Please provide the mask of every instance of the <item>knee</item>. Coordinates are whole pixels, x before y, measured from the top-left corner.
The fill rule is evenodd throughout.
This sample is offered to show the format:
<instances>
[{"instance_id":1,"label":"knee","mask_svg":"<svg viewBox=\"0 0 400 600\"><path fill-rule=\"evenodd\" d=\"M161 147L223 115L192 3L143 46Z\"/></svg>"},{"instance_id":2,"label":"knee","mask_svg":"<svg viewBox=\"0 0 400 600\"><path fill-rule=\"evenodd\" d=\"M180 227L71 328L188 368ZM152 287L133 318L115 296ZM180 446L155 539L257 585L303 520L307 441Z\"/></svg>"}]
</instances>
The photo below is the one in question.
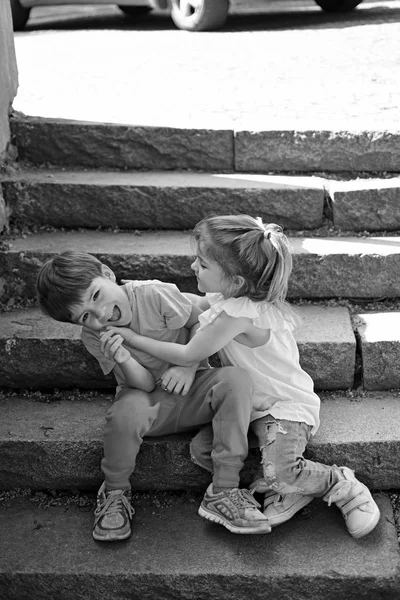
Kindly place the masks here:
<instances>
[{"instance_id":1,"label":"knee","mask_svg":"<svg viewBox=\"0 0 400 600\"><path fill-rule=\"evenodd\" d=\"M123 431L128 428L131 432L133 428L141 429L145 420L149 417L147 415L150 404L149 397L147 393L140 390L129 389L120 393L109 410L106 416L107 426L115 430Z\"/></svg>"},{"instance_id":2,"label":"knee","mask_svg":"<svg viewBox=\"0 0 400 600\"><path fill-rule=\"evenodd\" d=\"M296 482L301 468L299 464L278 468L277 465L271 462L265 462L263 466L264 478L268 485L281 491L285 491L288 493L292 490L297 489Z\"/></svg>"},{"instance_id":3,"label":"knee","mask_svg":"<svg viewBox=\"0 0 400 600\"><path fill-rule=\"evenodd\" d=\"M254 387L253 381L247 370L239 367L230 366L228 367L222 367L218 369L218 380L229 387L233 391L243 395L252 395Z\"/></svg>"}]
</instances>

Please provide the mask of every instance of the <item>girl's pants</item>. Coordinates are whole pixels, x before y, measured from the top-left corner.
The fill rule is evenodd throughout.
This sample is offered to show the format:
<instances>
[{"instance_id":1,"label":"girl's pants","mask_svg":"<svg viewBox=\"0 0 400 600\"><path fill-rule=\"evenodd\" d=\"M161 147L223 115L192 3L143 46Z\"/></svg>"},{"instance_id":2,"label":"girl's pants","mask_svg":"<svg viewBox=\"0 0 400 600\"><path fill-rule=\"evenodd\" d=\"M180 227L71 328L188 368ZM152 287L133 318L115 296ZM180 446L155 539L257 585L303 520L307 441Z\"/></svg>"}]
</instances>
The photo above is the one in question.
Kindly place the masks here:
<instances>
[{"instance_id":1,"label":"girl's pants","mask_svg":"<svg viewBox=\"0 0 400 600\"><path fill-rule=\"evenodd\" d=\"M256 491L263 492L271 489L283 495L289 493L295 493L320 497L327 493L343 476L338 467L315 462L305 459L303 454L310 439L311 427L304 423L276 419L270 415L251 422L249 436L249 447L259 446L262 458L260 468L254 483ZM210 458L212 443L212 430L208 427L204 427L193 439L191 443L191 453L193 461L205 469L212 472L213 467Z\"/></svg>"},{"instance_id":2,"label":"girl's pants","mask_svg":"<svg viewBox=\"0 0 400 600\"><path fill-rule=\"evenodd\" d=\"M192 430L212 421L213 433L213 445L211 453L213 468L213 482L215 486L228 488L237 487L239 483L239 474L248 452L247 432L249 428L253 387L252 381L246 371L236 367L225 367L198 371L189 393L185 396L170 394L158 386L151 394L125 386L118 394L106 417L106 423L104 433L104 456L102 464L107 489L130 489L129 479L134 470L138 453L144 436L159 436Z\"/></svg>"},{"instance_id":3,"label":"girl's pants","mask_svg":"<svg viewBox=\"0 0 400 600\"><path fill-rule=\"evenodd\" d=\"M273 490L283 495L292 493L322 497L339 481L344 478L337 466L331 466L305 459L303 454L311 435L311 426L301 422L276 419L270 415L252 422L251 426L258 439L262 457L258 478L262 478L265 488L261 490L258 485L256 489L260 491Z\"/></svg>"}]
</instances>

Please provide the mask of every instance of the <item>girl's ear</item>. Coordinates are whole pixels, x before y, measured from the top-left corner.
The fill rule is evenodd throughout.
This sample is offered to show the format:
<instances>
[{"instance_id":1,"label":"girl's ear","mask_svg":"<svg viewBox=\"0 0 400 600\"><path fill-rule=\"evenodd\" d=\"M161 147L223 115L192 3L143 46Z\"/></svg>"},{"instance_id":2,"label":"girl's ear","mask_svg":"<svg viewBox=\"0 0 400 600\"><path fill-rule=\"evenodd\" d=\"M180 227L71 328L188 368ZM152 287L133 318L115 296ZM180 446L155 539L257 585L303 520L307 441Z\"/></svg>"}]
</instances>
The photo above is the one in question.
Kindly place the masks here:
<instances>
[{"instance_id":1,"label":"girl's ear","mask_svg":"<svg viewBox=\"0 0 400 600\"><path fill-rule=\"evenodd\" d=\"M101 266L102 274L104 277L114 282L116 282L116 278L114 272L106 265L102 264Z\"/></svg>"},{"instance_id":2,"label":"girl's ear","mask_svg":"<svg viewBox=\"0 0 400 600\"><path fill-rule=\"evenodd\" d=\"M245 279L241 276L239 275L235 275L232 279L232 283L234 287L235 291L242 289L245 283Z\"/></svg>"}]
</instances>

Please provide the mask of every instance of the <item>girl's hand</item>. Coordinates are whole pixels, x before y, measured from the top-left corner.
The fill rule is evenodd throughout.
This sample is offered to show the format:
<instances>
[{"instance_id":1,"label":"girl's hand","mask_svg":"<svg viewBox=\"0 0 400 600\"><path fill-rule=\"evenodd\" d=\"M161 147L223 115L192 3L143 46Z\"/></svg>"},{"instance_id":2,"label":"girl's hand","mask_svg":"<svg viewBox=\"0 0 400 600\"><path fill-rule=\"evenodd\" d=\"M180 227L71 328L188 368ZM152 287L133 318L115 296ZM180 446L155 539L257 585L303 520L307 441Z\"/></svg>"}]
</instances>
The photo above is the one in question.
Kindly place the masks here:
<instances>
[{"instance_id":1,"label":"girl's hand","mask_svg":"<svg viewBox=\"0 0 400 600\"><path fill-rule=\"evenodd\" d=\"M120 335L126 343L131 344L129 345L134 345L134 341L135 337L139 334L135 334L130 328L124 327L119 327L107 326L105 330L106 333L110 332L114 334L115 335Z\"/></svg>"},{"instance_id":2,"label":"girl's hand","mask_svg":"<svg viewBox=\"0 0 400 600\"><path fill-rule=\"evenodd\" d=\"M183 396L187 395L189 392L196 374L197 366L192 367L173 366L166 370L161 377L160 384L166 391L175 394L179 394Z\"/></svg>"},{"instance_id":3,"label":"girl's hand","mask_svg":"<svg viewBox=\"0 0 400 600\"><path fill-rule=\"evenodd\" d=\"M100 333L100 349L106 358L113 360L118 364L122 364L131 358L130 352L122 345L124 341L123 337L117 333L115 333L112 331L105 331Z\"/></svg>"}]
</instances>

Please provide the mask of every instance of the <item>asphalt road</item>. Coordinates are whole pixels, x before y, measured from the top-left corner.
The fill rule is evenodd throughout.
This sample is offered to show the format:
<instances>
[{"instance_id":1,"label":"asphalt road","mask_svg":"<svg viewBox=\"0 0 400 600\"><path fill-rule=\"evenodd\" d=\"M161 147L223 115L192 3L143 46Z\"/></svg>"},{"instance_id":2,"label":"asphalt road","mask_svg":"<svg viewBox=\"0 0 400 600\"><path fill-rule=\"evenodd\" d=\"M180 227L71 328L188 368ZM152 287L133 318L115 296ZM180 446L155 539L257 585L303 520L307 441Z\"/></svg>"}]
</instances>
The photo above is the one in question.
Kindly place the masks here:
<instances>
[{"instance_id":1,"label":"asphalt road","mask_svg":"<svg viewBox=\"0 0 400 600\"><path fill-rule=\"evenodd\" d=\"M117 7L58 7L33 9L26 31L14 34L19 74L19 89L13 107L27 115L93 121L181 127L291 129L400 129L400 0L367 1L350 14L340 16L323 13L312 0L246 2L237 0L232 6L227 24L221 31L194 33L177 30L167 13L154 12L140 22L134 22L123 16Z\"/></svg>"}]
</instances>

